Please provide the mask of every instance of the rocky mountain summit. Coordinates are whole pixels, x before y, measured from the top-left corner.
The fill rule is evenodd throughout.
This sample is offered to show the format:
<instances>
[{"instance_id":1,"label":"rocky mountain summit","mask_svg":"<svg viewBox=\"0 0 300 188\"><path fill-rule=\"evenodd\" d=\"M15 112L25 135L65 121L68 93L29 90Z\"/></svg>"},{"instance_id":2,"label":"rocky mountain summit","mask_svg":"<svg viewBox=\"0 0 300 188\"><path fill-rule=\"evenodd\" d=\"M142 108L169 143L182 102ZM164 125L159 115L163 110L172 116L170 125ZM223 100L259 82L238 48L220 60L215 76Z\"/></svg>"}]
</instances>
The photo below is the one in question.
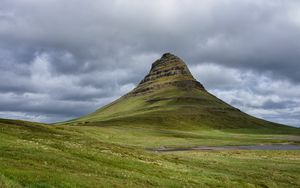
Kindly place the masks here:
<instances>
[{"instance_id":1,"label":"rocky mountain summit","mask_svg":"<svg viewBox=\"0 0 300 188\"><path fill-rule=\"evenodd\" d=\"M187 90L194 88L201 90L205 90L202 84L196 80L192 75L184 61L178 57L170 53L165 53L161 58L157 60L153 63L150 71L134 90L127 95L130 96L135 96L153 92L155 90L156 90L168 87L176 87Z\"/></svg>"}]
</instances>

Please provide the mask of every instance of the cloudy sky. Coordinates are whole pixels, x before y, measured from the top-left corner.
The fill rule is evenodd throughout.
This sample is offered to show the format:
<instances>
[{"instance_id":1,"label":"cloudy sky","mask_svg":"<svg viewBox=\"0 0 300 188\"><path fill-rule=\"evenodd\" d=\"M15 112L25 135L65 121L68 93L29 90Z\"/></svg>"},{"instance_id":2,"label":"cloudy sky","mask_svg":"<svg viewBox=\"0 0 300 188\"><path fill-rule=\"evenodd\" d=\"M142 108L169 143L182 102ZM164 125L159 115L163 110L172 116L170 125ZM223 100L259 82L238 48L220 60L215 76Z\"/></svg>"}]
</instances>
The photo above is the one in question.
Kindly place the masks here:
<instances>
[{"instance_id":1,"label":"cloudy sky","mask_svg":"<svg viewBox=\"0 0 300 188\"><path fill-rule=\"evenodd\" d=\"M213 94L246 112L265 119L300 127L300 0L147 0L32 0L0 0L0 117L22 119L46 122L54 122L70 119L90 112L128 92L140 81L149 70L152 62L158 58L165 52L171 52L182 58L188 65L196 78Z\"/></svg>"}]
</instances>

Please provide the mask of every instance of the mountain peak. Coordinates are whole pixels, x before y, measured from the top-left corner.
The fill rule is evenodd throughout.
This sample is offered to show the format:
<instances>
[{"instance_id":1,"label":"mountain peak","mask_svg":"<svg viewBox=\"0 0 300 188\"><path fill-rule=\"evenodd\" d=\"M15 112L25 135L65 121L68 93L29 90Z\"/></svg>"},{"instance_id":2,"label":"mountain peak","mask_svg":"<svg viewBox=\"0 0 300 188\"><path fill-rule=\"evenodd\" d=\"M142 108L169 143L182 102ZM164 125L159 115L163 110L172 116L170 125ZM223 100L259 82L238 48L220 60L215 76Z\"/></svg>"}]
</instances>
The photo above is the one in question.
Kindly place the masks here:
<instances>
[{"instance_id":1,"label":"mountain peak","mask_svg":"<svg viewBox=\"0 0 300 188\"><path fill-rule=\"evenodd\" d=\"M164 53L161 58L157 60L152 64L152 68L150 69L160 69L162 65L163 66L166 66L168 64L172 64L172 62L174 66L177 66L173 63L176 62L177 64L180 63L185 64L180 58L175 55L174 55L170 53Z\"/></svg>"},{"instance_id":2,"label":"mountain peak","mask_svg":"<svg viewBox=\"0 0 300 188\"><path fill-rule=\"evenodd\" d=\"M166 53L164 53L161 58L161 59L168 58L179 58L173 54L169 52Z\"/></svg>"},{"instance_id":3,"label":"mountain peak","mask_svg":"<svg viewBox=\"0 0 300 188\"><path fill-rule=\"evenodd\" d=\"M128 94L130 96L142 95L145 94L155 92L155 91L171 87L175 87L181 89L188 90L193 88L203 90L205 90L203 86L199 82L195 80L184 61L175 55L168 53L164 53L161 58L157 60L153 63L150 71L133 91Z\"/></svg>"}]
</instances>

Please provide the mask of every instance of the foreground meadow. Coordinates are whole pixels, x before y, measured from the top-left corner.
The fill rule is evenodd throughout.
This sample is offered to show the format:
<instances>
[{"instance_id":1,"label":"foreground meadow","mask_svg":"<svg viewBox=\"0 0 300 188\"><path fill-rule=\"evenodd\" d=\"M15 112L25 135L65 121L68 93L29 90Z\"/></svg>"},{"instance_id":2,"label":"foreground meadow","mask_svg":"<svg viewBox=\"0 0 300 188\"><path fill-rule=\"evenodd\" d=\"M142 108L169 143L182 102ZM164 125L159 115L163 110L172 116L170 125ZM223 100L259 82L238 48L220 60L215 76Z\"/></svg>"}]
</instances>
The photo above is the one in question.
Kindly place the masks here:
<instances>
[{"instance_id":1,"label":"foreground meadow","mask_svg":"<svg viewBox=\"0 0 300 188\"><path fill-rule=\"evenodd\" d=\"M245 151L241 150L235 151L188 151L159 153L146 150L147 148L168 147L181 147L201 145L240 145L270 143L288 143L299 144L299 136L295 135L262 134L255 134L236 132L225 132L214 130L182 131L158 128L129 126L120 127L108 126L104 127L98 126L53 126L17 121L1 121L0 126L0 187L124 187L262 187L300 187L300 151Z\"/></svg>"}]
</instances>

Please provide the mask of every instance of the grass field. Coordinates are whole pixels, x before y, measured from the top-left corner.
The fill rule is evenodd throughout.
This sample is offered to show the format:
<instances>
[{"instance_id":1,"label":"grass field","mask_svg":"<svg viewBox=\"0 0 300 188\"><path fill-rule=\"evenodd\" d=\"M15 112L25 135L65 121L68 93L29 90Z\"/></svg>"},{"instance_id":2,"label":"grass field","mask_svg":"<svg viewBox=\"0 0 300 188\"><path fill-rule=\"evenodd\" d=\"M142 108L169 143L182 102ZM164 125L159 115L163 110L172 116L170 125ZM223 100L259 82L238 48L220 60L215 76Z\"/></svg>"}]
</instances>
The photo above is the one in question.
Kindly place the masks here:
<instances>
[{"instance_id":1,"label":"grass field","mask_svg":"<svg viewBox=\"0 0 300 188\"><path fill-rule=\"evenodd\" d=\"M299 131L293 134L280 134L263 132L245 133L239 130L227 130L199 129L177 130L163 127L146 125L100 126L87 126L47 125L22 121L0 120L0 187L130 187L300 187L300 151L191 151L162 153L152 152L144 149L164 146L173 147L181 147L201 145L243 145L267 143L290 143L299 144Z\"/></svg>"}]
</instances>

